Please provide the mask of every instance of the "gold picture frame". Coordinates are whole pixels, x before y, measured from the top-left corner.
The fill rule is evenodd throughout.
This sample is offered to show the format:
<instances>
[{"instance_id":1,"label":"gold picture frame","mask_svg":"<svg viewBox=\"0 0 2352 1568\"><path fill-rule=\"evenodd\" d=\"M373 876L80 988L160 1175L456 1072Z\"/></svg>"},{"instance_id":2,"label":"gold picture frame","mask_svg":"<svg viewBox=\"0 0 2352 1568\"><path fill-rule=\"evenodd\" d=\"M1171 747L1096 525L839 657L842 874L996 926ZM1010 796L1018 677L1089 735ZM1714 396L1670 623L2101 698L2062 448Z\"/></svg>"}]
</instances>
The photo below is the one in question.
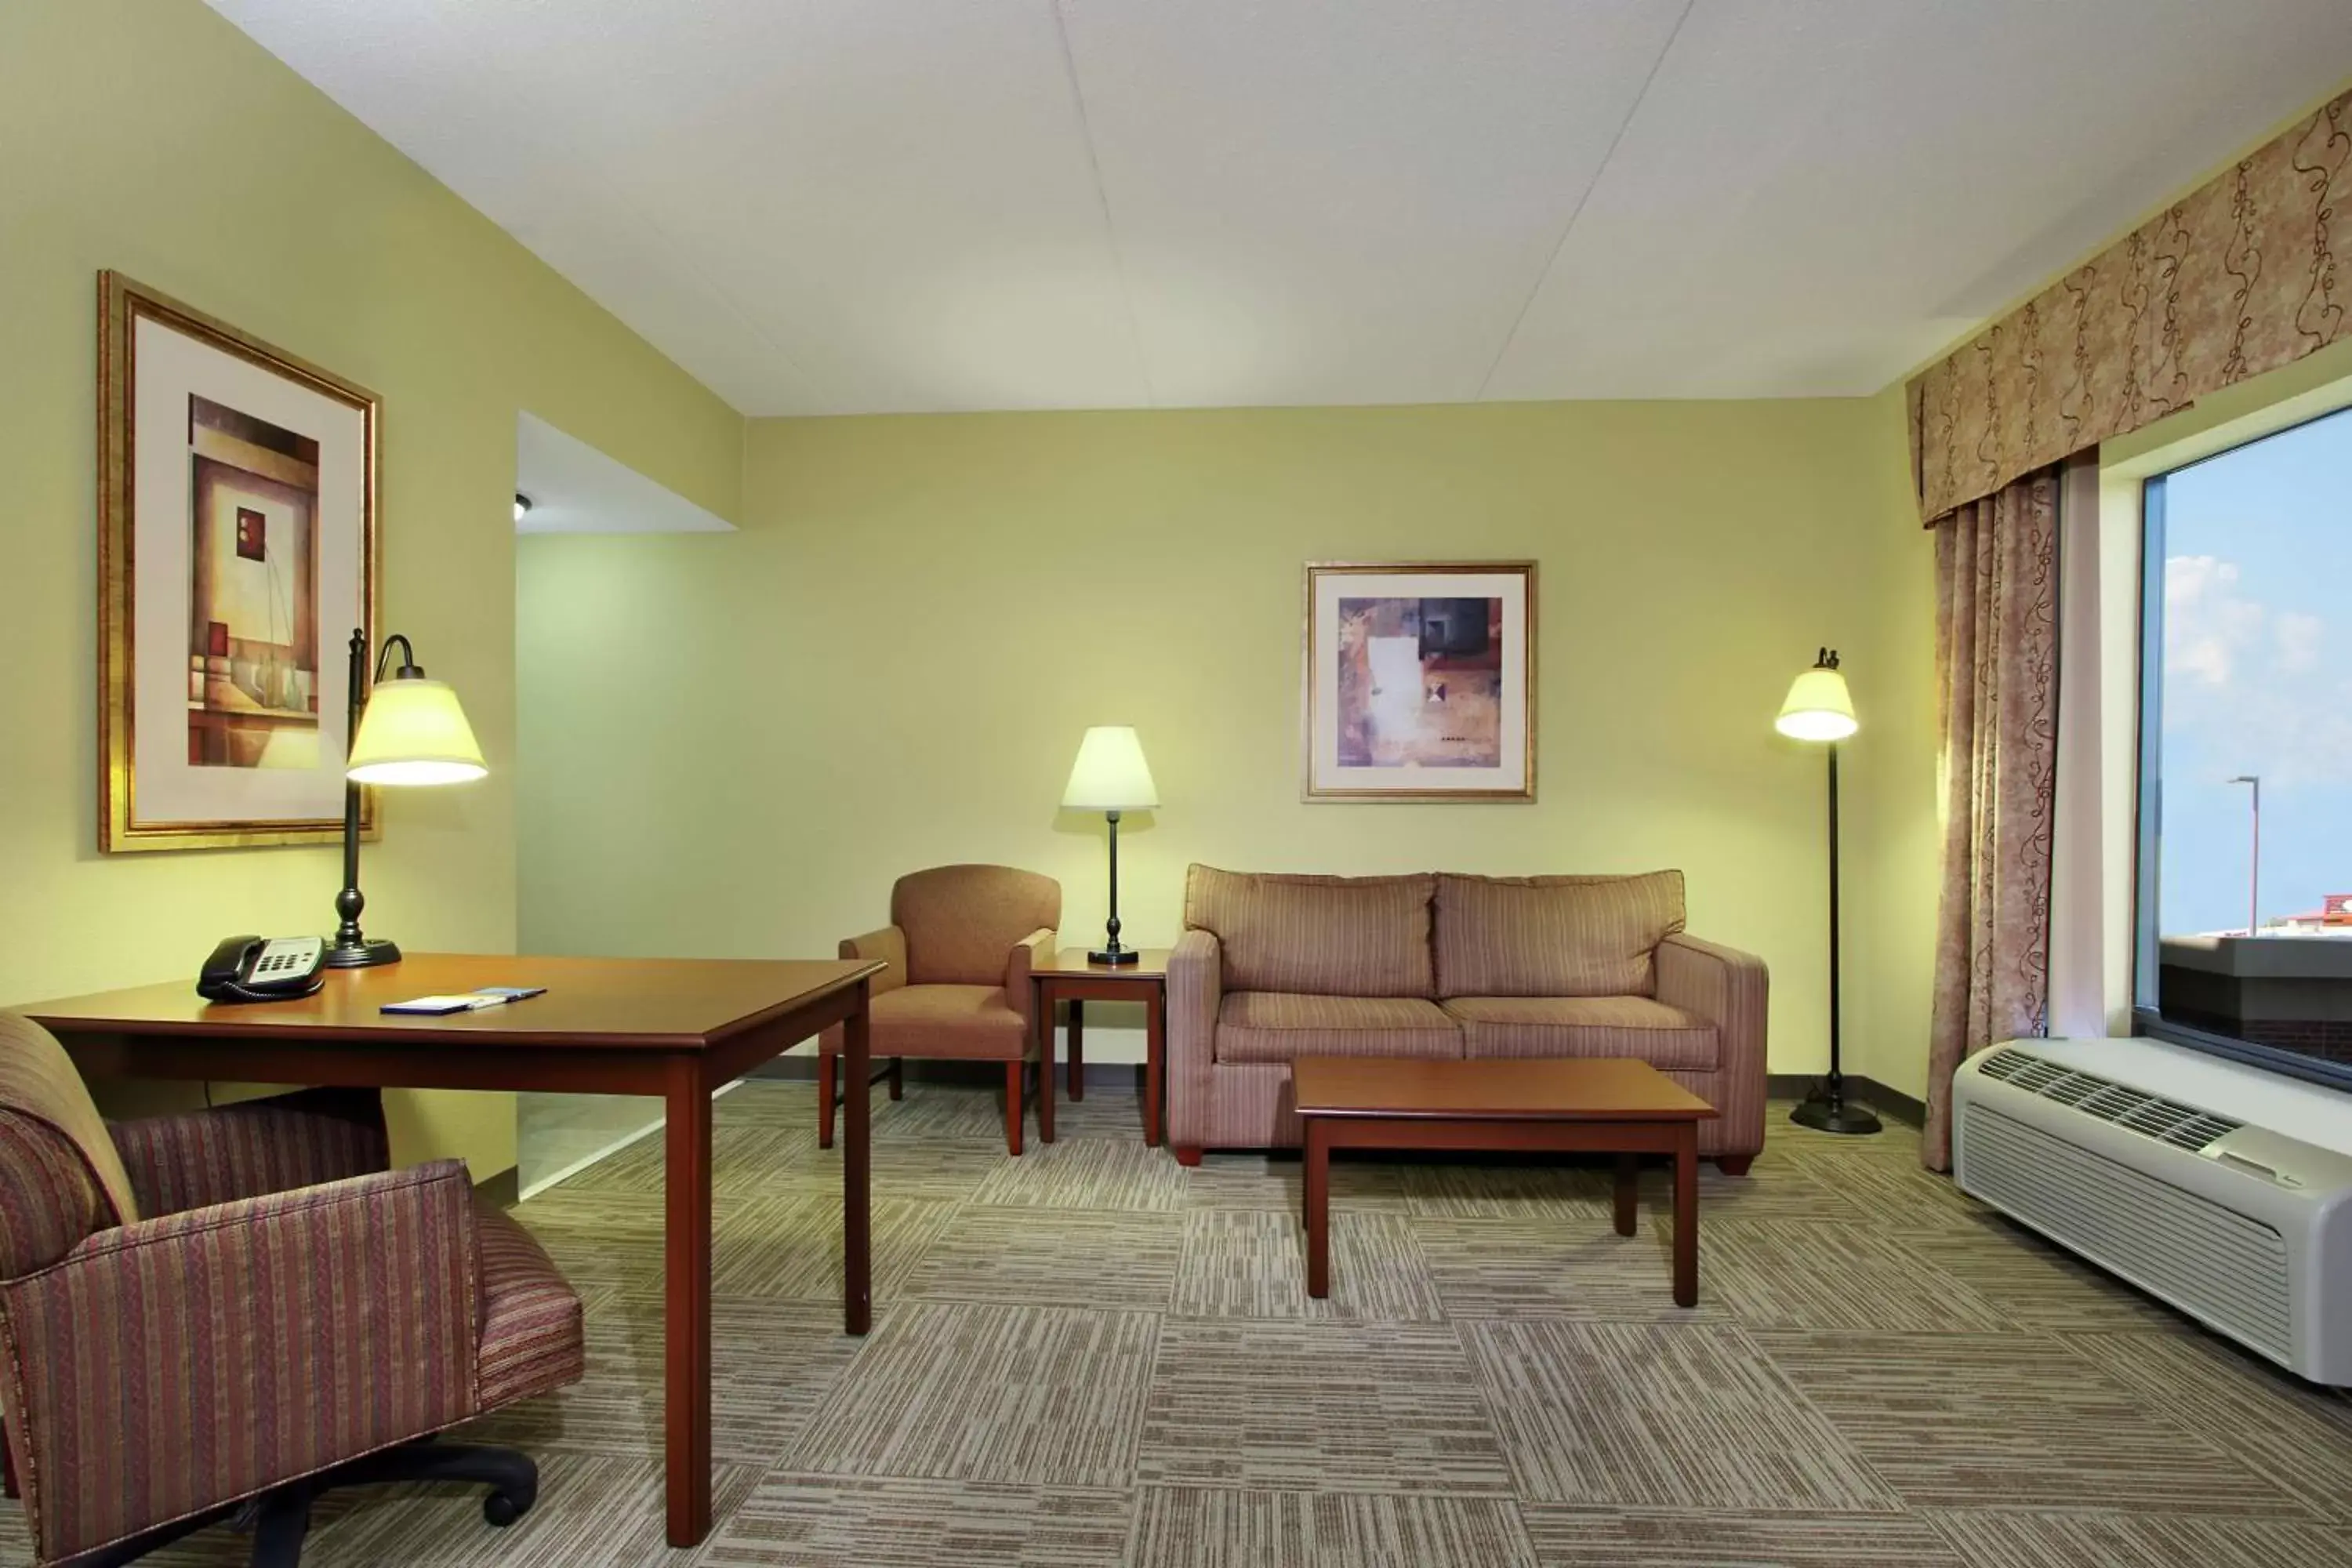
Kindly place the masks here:
<instances>
[{"instance_id":1,"label":"gold picture frame","mask_svg":"<svg viewBox=\"0 0 2352 1568\"><path fill-rule=\"evenodd\" d=\"M381 400L374 393L110 269L98 275L99 848L107 853L336 843L342 834L341 757L347 742L347 619L374 637L379 595ZM375 792L361 791L362 836L377 836ZM219 574L222 608L195 632Z\"/></svg>"},{"instance_id":2,"label":"gold picture frame","mask_svg":"<svg viewBox=\"0 0 2352 1568\"><path fill-rule=\"evenodd\" d=\"M1536 563L1535 562L1308 563L1303 577L1302 799L1308 802L1532 803L1536 797Z\"/></svg>"}]
</instances>

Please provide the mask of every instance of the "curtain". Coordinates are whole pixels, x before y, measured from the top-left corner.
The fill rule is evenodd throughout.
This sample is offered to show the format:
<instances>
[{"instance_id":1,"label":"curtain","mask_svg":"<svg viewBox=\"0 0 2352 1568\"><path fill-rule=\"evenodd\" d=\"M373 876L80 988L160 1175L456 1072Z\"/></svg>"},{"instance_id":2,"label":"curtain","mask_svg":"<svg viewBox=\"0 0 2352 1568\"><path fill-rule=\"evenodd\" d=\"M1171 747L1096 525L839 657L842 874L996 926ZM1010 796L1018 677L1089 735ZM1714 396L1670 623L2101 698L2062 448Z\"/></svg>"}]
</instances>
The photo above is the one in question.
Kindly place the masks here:
<instances>
[{"instance_id":1,"label":"curtain","mask_svg":"<svg viewBox=\"0 0 2352 1568\"><path fill-rule=\"evenodd\" d=\"M1949 1168L1951 1083L1957 1066L1974 1051L1996 1040L2046 1034L2052 850L2056 761L2058 472L2045 468L1947 514L1935 522L1937 587L1937 662L1945 828L1923 1160L1934 1170Z\"/></svg>"}]
</instances>

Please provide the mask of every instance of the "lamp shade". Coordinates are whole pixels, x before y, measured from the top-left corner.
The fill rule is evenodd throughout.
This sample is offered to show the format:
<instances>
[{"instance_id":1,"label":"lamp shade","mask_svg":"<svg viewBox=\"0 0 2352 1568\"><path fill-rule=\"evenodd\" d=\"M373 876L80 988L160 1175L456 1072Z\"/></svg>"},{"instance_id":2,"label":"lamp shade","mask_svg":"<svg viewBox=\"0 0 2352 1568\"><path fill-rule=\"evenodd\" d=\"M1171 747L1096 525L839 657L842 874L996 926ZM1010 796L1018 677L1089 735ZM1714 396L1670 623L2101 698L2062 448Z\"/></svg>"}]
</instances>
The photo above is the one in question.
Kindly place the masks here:
<instances>
[{"instance_id":1,"label":"lamp shade","mask_svg":"<svg viewBox=\"0 0 2352 1568\"><path fill-rule=\"evenodd\" d=\"M1845 679L1833 664L1808 668L1794 679L1774 725L1780 733L1800 740L1820 742L1838 741L1854 733L1858 727Z\"/></svg>"},{"instance_id":2,"label":"lamp shade","mask_svg":"<svg viewBox=\"0 0 2352 1568\"><path fill-rule=\"evenodd\" d=\"M1063 796L1063 805L1072 809L1114 811L1155 808L1159 804L1155 785L1135 730L1127 726L1096 726L1087 731Z\"/></svg>"},{"instance_id":3,"label":"lamp shade","mask_svg":"<svg viewBox=\"0 0 2352 1568\"><path fill-rule=\"evenodd\" d=\"M403 785L453 784L481 778L488 771L455 691L445 682L418 676L381 680L370 694L350 749L346 770L348 779L361 784Z\"/></svg>"}]
</instances>

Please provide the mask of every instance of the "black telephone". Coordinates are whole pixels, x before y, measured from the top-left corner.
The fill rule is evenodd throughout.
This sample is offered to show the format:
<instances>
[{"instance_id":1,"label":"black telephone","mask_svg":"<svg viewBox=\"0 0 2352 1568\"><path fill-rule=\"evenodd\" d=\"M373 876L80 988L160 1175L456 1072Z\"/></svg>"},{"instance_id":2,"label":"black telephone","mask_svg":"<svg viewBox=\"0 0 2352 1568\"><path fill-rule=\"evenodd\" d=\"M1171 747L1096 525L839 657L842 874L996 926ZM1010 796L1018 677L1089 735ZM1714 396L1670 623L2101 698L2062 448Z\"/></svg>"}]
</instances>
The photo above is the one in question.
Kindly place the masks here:
<instances>
[{"instance_id":1,"label":"black telephone","mask_svg":"<svg viewBox=\"0 0 2352 1568\"><path fill-rule=\"evenodd\" d=\"M200 995L215 1003L253 1003L301 998L320 991L327 942L317 936L275 939L241 934L223 940L204 964L195 988Z\"/></svg>"}]
</instances>

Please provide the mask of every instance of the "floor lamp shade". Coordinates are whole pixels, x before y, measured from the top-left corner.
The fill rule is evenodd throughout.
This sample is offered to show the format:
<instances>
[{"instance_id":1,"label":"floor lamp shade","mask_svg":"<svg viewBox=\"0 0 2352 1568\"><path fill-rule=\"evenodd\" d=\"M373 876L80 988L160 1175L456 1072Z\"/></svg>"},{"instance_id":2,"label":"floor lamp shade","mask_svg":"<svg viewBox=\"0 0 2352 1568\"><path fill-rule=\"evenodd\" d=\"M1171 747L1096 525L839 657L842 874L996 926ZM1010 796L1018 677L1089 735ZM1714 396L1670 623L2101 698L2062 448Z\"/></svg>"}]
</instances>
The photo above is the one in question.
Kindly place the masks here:
<instances>
[{"instance_id":1,"label":"floor lamp shade","mask_svg":"<svg viewBox=\"0 0 2352 1568\"><path fill-rule=\"evenodd\" d=\"M1826 1079L1791 1113L1791 1120L1800 1125L1832 1133L1865 1134L1880 1131L1880 1122L1868 1110L1844 1102L1841 1057L1840 895L1841 883L1838 784L1838 742L1856 732L1859 727L1836 650L1822 647L1813 667L1801 672L1793 681L1774 725L1780 733L1802 741L1825 743L1827 768L1827 852L1829 891L1829 1069Z\"/></svg>"},{"instance_id":2,"label":"floor lamp shade","mask_svg":"<svg viewBox=\"0 0 2352 1568\"><path fill-rule=\"evenodd\" d=\"M1087 730L1063 795L1064 808L1105 812L1108 826L1109 907L1106 947L1089 952L1089 959L1097 963L1123 964L1138 962L1138 953L1121 945L1118 901L1118 828L1122 811L1157 808L1158 792L1135 730L1127 726L1096 726Z\"/></svg>"}]
</instances>

